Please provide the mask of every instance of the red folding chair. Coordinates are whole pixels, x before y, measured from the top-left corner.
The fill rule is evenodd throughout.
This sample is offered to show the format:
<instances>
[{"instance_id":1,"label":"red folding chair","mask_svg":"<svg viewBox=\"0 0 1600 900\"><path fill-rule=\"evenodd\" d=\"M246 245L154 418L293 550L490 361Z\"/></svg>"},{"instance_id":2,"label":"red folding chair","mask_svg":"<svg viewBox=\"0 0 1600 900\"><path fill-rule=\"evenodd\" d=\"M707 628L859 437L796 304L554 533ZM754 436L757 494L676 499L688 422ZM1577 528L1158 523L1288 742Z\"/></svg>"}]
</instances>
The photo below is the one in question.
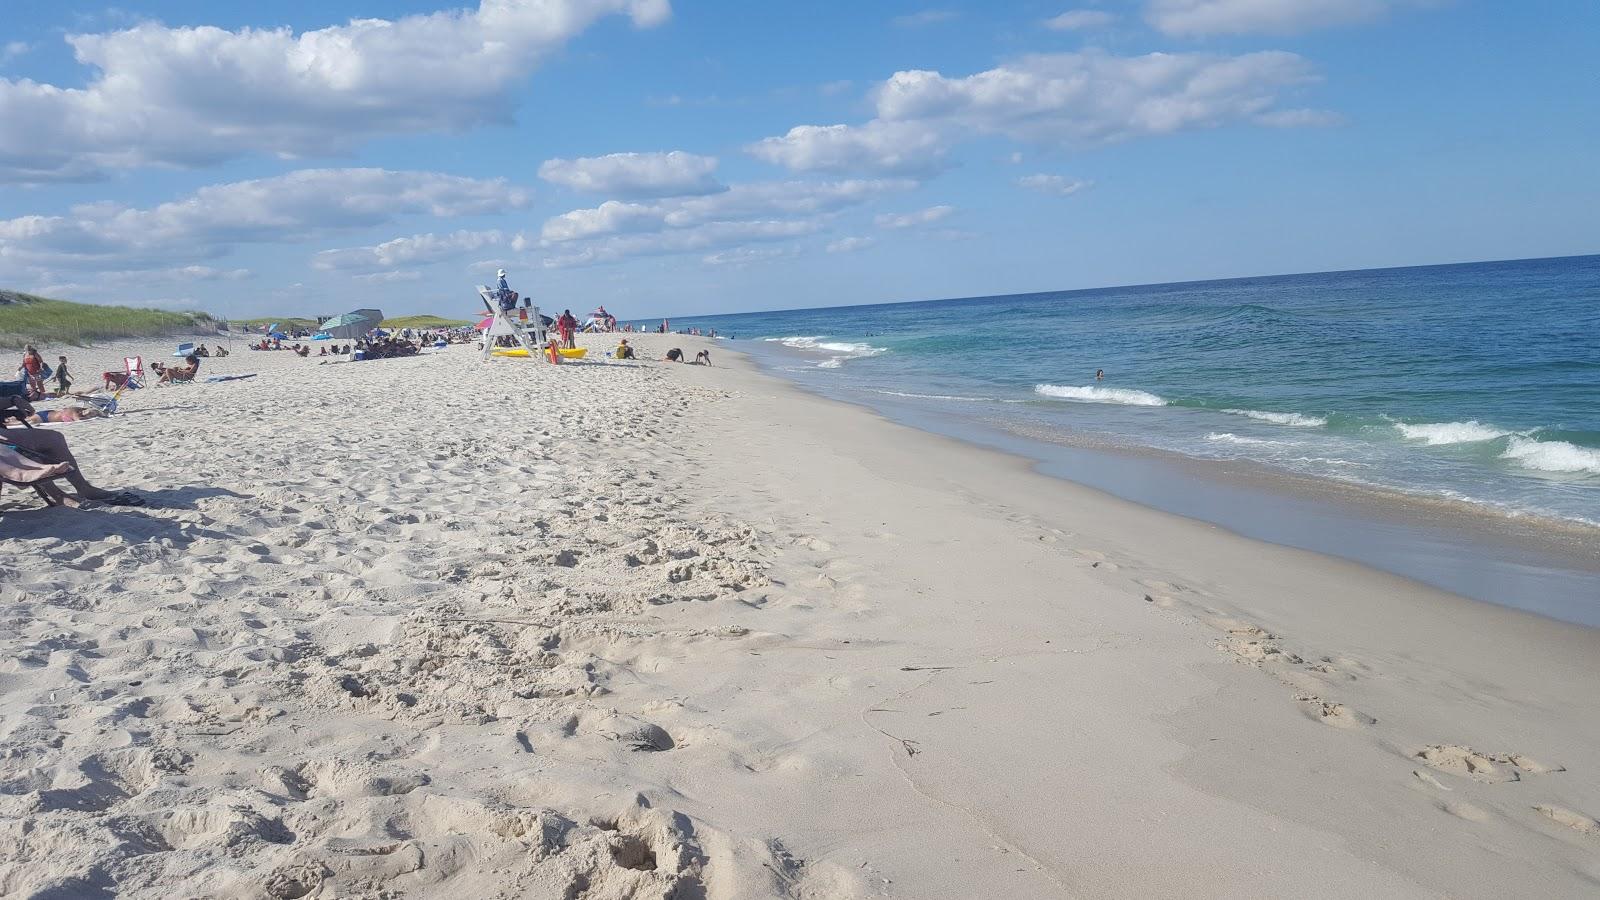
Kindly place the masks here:
<instances>
[{"instance_id":1,"label":"red folding chair","mask_svg":"<svg viewBox=\"0 0 1600 900\"><path fill-rule=\"evenodd\" d=\"M145 374L142 356L124 357L125 370L121 372L110 371L103 373L104 387L109 390L114 389L136 389L145 387Z\"/></svg>"}]
</instances>

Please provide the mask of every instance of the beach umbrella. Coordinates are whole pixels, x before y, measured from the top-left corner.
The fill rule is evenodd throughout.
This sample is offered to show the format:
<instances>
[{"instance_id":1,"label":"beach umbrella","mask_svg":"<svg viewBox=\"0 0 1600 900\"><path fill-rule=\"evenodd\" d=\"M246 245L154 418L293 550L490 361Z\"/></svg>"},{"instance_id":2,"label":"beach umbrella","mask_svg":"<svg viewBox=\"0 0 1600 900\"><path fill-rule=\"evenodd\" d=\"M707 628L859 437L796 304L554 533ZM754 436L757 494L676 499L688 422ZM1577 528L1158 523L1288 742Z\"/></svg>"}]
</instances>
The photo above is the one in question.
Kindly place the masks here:
<instances>
[{"instance_id":1,"label":"beach umbrella","mask_svg":"<svg viewBox=\"0 0 1600 900\"><path fill-rule=\"evenodd\" d=\"M313 335L311 339L320 341L325 340L332 340L331 335L325 332L320 332L314 335Z\"/></svg>"},{"instance_id":2,"label":"beach umbrella","mask_svg":"<svg viewBox=\"0 0 1600 900\"><path fill-rule=\"evenodd\" d=\"M287 334L280 332L274 331L269 334L270 338L281 340L289 338Z\"/></svg>"},{"instance_id":3,"label":"beach umbrella","mask_svg":"<svg viewBox=\"0 0 1600 900\"><path fill-rule=\"evenodd\" d=\"M347 313L330 318L322 323L322 328L328 330L341 327L352 326L359 326L369 321L369 317L356 313Z\"/></svg>"},{"instance_id":4,"label":"beach umbrella","mask_svg":"<svg viewBox=\"0 0 1600 900\"><path fill-rule=\"evenodd\" d=\"M485 331L489 329L493 322L493 316L485 317L475 326L476 330Z\"/></svg>"}]
</instances>

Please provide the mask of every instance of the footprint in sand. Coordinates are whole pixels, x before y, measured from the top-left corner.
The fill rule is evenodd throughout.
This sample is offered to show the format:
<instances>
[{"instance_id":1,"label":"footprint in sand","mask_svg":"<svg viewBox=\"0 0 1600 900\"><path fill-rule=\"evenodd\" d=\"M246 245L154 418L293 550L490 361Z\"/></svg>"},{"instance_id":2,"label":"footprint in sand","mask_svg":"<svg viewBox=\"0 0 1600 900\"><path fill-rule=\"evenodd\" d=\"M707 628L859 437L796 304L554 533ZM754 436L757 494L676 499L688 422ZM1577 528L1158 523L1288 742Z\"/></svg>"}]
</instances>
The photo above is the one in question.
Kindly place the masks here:
<instances>
[{"instance_id":1,"label":"footprint in sand","mask_svg":"<svg viewBox=\"0 0 1600 900\"><path fill-rule=\"evenodd\" d=\"M1558 806L1539 805L1534 807L1536 811L1548 819L1584 835L1593 836L1600 836L1600 822L1588 815Z\"/></svg>"},{"instance_id":2,"label":"footprint in sand","mask_svg":"<svg viewBox=\"0 0 1600 900\"><path fill-rule=\"evenodd\" d=\"M1325 701L1318 697L1310 695L1303 695L1296 698L1302 705L1302 710L1307 717L1334 727L1345 728L1354 728L1376 724L1376 719L1359 711L1340 703Z\"/></svg>"},{"instance_id":3,"label":"footprint in sand","mask_svg":"<svg viewBox=\"0 0 1600 900\"><path fill-rule=\"evenodd\" d=\"M1483 753L1468 747L1457 745L1432 745L1416 753L1415 757L1434 769L1485 783L1501 783L1521 780L1523 774L1536 775L1564 771L1563 767L1544 764L1520 754L1501 754Z\"/></svg>"}]
</instances>

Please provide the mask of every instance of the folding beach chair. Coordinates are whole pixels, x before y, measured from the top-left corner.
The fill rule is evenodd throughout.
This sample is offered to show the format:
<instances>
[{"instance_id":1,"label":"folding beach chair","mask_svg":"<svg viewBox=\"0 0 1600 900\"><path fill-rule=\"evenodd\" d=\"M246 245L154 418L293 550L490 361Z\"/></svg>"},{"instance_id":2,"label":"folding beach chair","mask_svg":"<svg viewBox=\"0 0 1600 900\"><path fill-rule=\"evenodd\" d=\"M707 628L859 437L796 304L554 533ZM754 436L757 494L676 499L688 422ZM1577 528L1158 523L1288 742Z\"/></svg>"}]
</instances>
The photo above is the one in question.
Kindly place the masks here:
<instances>
[{"instance_id":1,"label":"folding beach chair","mask_svg":"<svg viewBox=\"0 0 1600 900\"><path fill-rule=\"evenodd\" d=\"M56 482L72 472L74 467L67 463L42 463L23 454L20 449L3 441L3 435L0 435L0 484L31 488L50 506L61 505L66 497Z\"/></svg>"},{"instance_id":2,"label":"folding beach chair","mask_svg":"<svg viewBox=\"0 0 1600 900\"><path fill-rule=\"evenodd\" d=\"M146 386L142 356L124 357L125 368L124 372L109 371L102 374L105 386L114 386L119 389L138 389Z\"/></svg>"}]
</instances>

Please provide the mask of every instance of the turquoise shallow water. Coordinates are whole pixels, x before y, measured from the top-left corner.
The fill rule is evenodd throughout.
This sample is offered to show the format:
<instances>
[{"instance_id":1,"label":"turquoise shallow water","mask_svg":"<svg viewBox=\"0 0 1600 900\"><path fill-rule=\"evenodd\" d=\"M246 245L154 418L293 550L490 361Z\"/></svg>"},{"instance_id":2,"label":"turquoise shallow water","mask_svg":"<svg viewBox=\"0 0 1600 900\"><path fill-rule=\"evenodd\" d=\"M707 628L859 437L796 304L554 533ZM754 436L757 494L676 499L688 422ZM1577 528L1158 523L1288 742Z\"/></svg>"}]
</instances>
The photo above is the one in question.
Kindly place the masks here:
<instances>
[{"instance_id":1,"label":"turquoise shallow water","mask_svg":"<svg viewBox=\"0 0 1600 900\"><path fill-rule=\"evenodd\" d=\"M1510 514L1534 513L1600 525L1600 256L1244 279L673 320L673 328L715 328L777 370L829 395L881 407L913 405L924 415L959 418L973 427L1099 444L1152 448L1202 459L1243 460L1300 475L1455 499Z\"/></svg>"}]
</instances>

